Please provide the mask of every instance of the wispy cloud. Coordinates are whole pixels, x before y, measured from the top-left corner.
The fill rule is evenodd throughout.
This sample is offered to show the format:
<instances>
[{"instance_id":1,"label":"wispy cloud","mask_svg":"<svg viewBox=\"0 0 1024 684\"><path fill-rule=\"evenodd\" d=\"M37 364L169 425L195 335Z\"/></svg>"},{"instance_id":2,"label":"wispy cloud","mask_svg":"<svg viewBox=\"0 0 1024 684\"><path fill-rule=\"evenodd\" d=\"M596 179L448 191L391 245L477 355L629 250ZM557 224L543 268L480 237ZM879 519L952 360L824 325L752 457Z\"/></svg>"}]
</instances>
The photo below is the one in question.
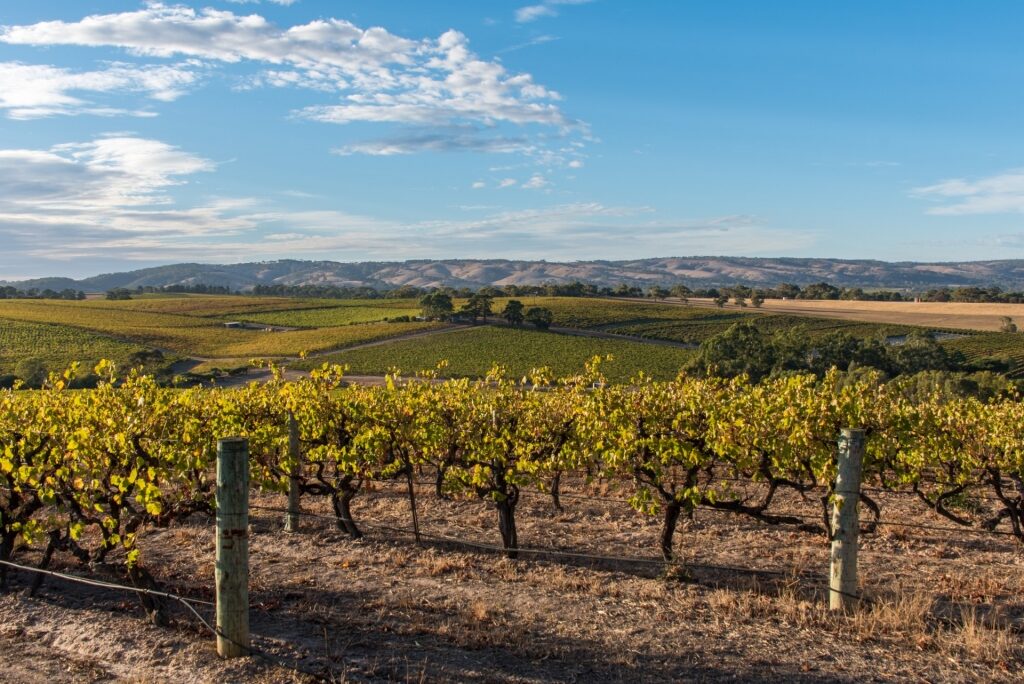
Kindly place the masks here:
<instances>
[{"instance_id":1,"label":"wispy cloud","mask_svg":"<svg viewBox=\"0 0 1024 684\"><path fill-rule=\"evenodd\" d=\"M300 0L266 0L267 3L285 6L289 6L298 2ZM261 0L227 0L228 3L241 5L252 4L261 4Z\"/></svg>"},{"instance_id":2,"label":"wispy cloud","mask_svg":"<svg viewBox=\"0 0 1024 684\"><path fill-rule=\"evenodd\" d=\"M559 6L588 4L594 0L544 0L543 2L518 8L515 13L515 18L518 23L527 23L535 21L542 18L559 16Z\"/></svg>"},{"instance_id":3,"label":"wispy cloud","mask_svg":"<svg viewBox=\"0 0 1024 684\"><path fill-rule=\"evenodd\" d=\"M912 191L912 196L931 200L940 204L929 209L927 213L935 215L967 215L1013 213L1024 213L1024 169L1015 169L1003 173L975 180L959 179L949 179L933 185L916 188Z\"/></svg>"},{"instance_id":4,"label":"wispy cloud","mask_svg":"<svg viewBox=\"0 0 1024 684\"><path fill-rule=\"evenodd\" d=\"M92 97L118 92L141 93L152 100L164 102L172 101L182 96L200 80L201 65L196 62L187 62L174 65L137 65L125 63L113 63L100 70L76 71L48 65L36 65L19 62L0 62L0 107L12 119L28 119L59 115L88 114L106 116L156 116L151 110L131 110L103 105L80 97L87 94Z\"/></svg>"},{"instance_id":5,"label":"wispy cloud","mask_svg":"<svg viewBox=\"0 0 1024 684\"><path fill-rule=\"evenodd\" d=\"M524 189L542 189L550 185L550 183L542 174L535 174L520 186Z\"/></svg>"},{"instance_id":6,"label":"wispy cloud","mask_svg":"<svg viewBox=\"0 0 1024 684\"><path fill-rule=\"evenodd\" d=\"M415 131L386 138L353 143L333 150L337 154L345 155L362 154L377 156L406 155L427 152L476 152L506 154L531 152L535 147L523 136L515 137L484 135L475 128L457 128L446 130Z\"/></svg>"},{"instance_id":7,"label":"wispy cloud","mask_svg":"<svg viewBox=\"0 0 1024 684\"><path fill-rule=\"evenodd\" d=\"M498 50L496 54L503 54L519 50L538 45L549 43L558 40L558 37L551 35L539 35L527 41L512 45L508 47Z\"/></svg>"},{"instance_id":8,"label":"wispy cloud","mask_svg":"<svg viewBox=\"0 0 1024 684\"><path fill-rule=\"evenodd\" d=\"M134 137L112 137L39 149L0 149L0 241L4 246L0 267L9 272L26 258L49 264L76 259L107 263L190 261L203 253L225 261L288 257L362 259L435 258L457 254L500 254L513 258L605 258L610 254L628 257L664 253L668 244L673 251L707 253L783 251L807 244L808 234L773 230L751 217L724 216L701 221L667 221L649 207L608 206L594 201L505 211L491 206L473 207L476 218L445 218L407 222L348 213L340 209L296 210L280 206L268 198L213 197L185 202L173 191L196 175L216 171L212 162L156 140ZM521 183L509 178L496 186L543 187L547 180L538 175Z\"/></svg>"},{"instance_id":9,"label":"wispy cloud","mask_svg":"<svg viewBox=\"0 0 1024 684\"><path fill-rule=\"evenodd\" d=\"M214 164L159 141L128 137L105 137L89 142L57 145L47 150L12 149L0 150L0 206L6 211L37 212L42 221L56 214L92 213L101 214L111 210L165 204L170 201L164 193L170 187L184 183L183 177L214 170Z\"/></svg>"}]
</instances>

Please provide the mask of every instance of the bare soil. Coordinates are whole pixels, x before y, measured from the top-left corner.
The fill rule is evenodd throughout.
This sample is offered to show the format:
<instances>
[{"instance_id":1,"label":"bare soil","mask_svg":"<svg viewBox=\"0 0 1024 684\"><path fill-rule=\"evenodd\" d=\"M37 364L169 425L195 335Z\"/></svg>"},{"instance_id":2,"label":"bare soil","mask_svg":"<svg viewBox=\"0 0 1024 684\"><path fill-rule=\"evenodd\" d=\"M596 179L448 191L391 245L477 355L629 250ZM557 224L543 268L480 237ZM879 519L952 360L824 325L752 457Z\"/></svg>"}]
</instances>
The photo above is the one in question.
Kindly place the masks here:
<instances>
[{"instance_id":1,"label":"bare soil","mask_svg":"<svg viewBox=\"0 0 1024 684\"><path fill-rule=\"evenodd\" d=\"M357 496L353 516L365 525L366 538L353 542L328 520L305 518L300 533L284 534L279 513L254 508L251 525L251 594L253 643L278 664L257 656L227 661L217 659L212 636L185 610L172 606L170 628L150 625L133 596L50 578L34 599L23 594L30 577L15 573L12 591L0 597L0 658L3 681L34 683L130 681L160 682L411 681L508 682L615 681L794 681L1021 682L1024 653L1020 628L1024 610L1024 551L1011 537L888 527L862 538L861 573L865 603L851 616L834 616L825 609L829 549L823 535L699 510L676 536L683 568L668 572L659 563L524 555L517 560L432 539L417 546L408 535L376 526L409 528L409 505L397 485ZM660 521L637 514L623 504L567 497L560 513L543 494L524 493L519 512L521 545L653 560ZM166 589L206 601L212 598L214 542L212 520L195 515L185 525L147 532L141 543L146 564ZM422 528L432 535L466 538L493 544L498 539L494 509L478 501L441 501L424 486L419 498ZM950 526L900 495L880 495L884 519ZM792 496L783 508L817 516L818 507ZM282 496L259 495L254 505L282 507ZM68 558L59 557L55 568L86 574ZM328 508L311 499L304 510L325 514ZM610 494L603 490L576 486L576 494ZM37 560L27 551L19 560ZM209 607L198 608L210 620Z\"/></svg>"}]
</instances>

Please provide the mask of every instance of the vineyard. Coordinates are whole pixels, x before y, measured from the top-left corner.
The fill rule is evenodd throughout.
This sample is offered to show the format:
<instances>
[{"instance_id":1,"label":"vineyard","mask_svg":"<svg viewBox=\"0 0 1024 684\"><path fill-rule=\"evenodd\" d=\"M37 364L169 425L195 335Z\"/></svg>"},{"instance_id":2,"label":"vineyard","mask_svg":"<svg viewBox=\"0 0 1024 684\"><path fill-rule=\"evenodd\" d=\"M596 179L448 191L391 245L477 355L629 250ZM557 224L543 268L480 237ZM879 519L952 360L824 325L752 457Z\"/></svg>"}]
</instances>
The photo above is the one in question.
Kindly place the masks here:
<instances>
[{"instance_id":1,"label":"vineyard","mask_svg":"<svg viewBox=\"0 0 1024 684\"><path fill-rule=\"evenodd\" d=\"M142 346L118 341L82 330L59 325L0 321L0 375L14 373L21 361L27 358L38 358L48 368L65 368L76 361L88 367L93 366L102 359L110 359L122 364L128 364L132 356L145 350Z\"/></svg>"},{"instance_id":2,"label":"vineyard","mask_svg":"<svg viewBox=\"0 0 1024 684\"><path fill-rule=\"evenodd\" d=\"M315 352L384 339L410 332L430 329L437 325L428 323L371 323L269 333L262 330L225 329L223 319L200 316L137 310L126 307L94 304L6 300L0 302L0 320L42 323L56 323L186 355L222 357L296 356L303 352Z\"/></svg>"},{"instance_id":3,"label":"vineyard","mask_svg":"<svg viewBox=\"0 0 1024 684\"><path fill-rule=\"evenodd\" d=\"M392 309L415 307L413 300L374 299L370 300L326 299L238 295L175 295L163 294L142 295L130 300L90 300L79 303L81 307L103 309L113 308L125 310L203 317L237 319L252 315L279 312L334 309L376 309L378 317L372 320L382 320Z\"/></svg>"},{"instance_id":4,"label":"vineyard","mask_svg":"<svg viewBox=\"0 0 1024 684\"><path fill-rule=\"evenodd\" d=\"M946 345L951 349L963 352L969 360L976 360L994 356L1007 358L1012 362L1010 377L1024 377L1024 340L1020 334L1002 333L982 333L950 341Z\"/></svg>"},{"instance_id":5,"label":"vineyard","mask_svg":"<svg viewBox=\"0 0 1024 684\"><path fill-rule=\"evenodd\" d=\"M551 308L557 325L590 330L599 330L646 338L698 344L709 337L720 333L737 322L750 321L767 332L799 327L812 337L834 332L845 332L858 337L868 338L907 334L916 328L910 325L869 323L826 318L766 313L753 307L745 310L682 306L668 303L554 297L531 300L531 305L536 304ZM504 300L497 300L496 307L500 310Z\"/></svg>"},{"instance_id":6,"label":"vineyard","mask_svg":"<svg viewBox=\"0 0 1024 684\"><path fill-rule=\"evenodd\" d=\"M525 305L546 307L553 313L554 334L541 335L529 330L494 329L465 331L454 325L446 330L460 333L414 340L406 338L417 333L444 329L443 324L412 320L420 313L417 302L409 299L342 300L230 295L143 295L127 301L0 300L0 324L9 343L0 350L9 373L21 359L30 358L54 371L76 360L91 365L99 358L111 358L123 363L137 351L160 351L167 360L162 369L198 373L246 367L250 359L292 359L304 353L320 355L338 351L330 360L350 365L355 373L382 375L395 368L409 369L430 368L443 359L450 361L446 376L482 378L495 362L507 366L513 374L523 374L533 367L548 366L557 374L571 373L593 354L616 356L617 361L606 368L611 382L624 381L640 370L657 379L669 380L693 358L693 348L740 322L750 322L765 335L790 334L801 340L828 340L831 333L843 333L860 340L894 339L915 332L943 332L896 323L878 323L767 312L763 310L680 305L661 302L563 297L526 297ZM1020 377L1024 364L1018 334L962 332L939 340L944 349L962 353L971 365ZM48 325L55 335L37 335L32 345L21 344L32 325ZM587 332L590 340L564 335L574 329ZM499 298L493 302L494 312L500 312L508 300ZM344 350L385 341L372 349ZM231 321L243 321L243 327L224 328ZM189 360L172 368L174 359Z\"/></svg>"},{"instance_id":7,"label":"vineyard","mask_svg":"<svg viewBox=\"0 0 1024 684\"><path fill-rule=\"evenodd\" d=\"M331 363L346 364L354 374L383 375L397 368L409 371L424 368L435 368L439 362L446 362L442 373L447 377L484 377L497 362L513 375L521 377L533 368L548 367L557 375L568 374L582 367L589 358L596 354L614 357L605 367L607 379L614 382L624 382L641 371L657 379L673 379L692 356L692 351L674 347L645 344L628 340L587 338L500 327L484 326L418 340L399 340L384 346L340 352L326 357ZM304 363L292 364L296 368L317 368L323 359L312 359Z\"/></svg>"},{"instance_id":8,"label":"vineyard","mask_svg":"<svg viewBox=\"0 0 1024 684\"><path fill-rule=\"evenodd\" d=\"M412 301L382 302L375 301L366 303L356 303L346 306L335 306L260 313L243 313L244 320L273 325L295 327L326 327L375 322L380 322L386 318L407 317L413 318L420 315L420 308Z\"/></svg>"},{"instance_id":9,"label":"vineyard","mask_svg":"<svg viewBox=\"0 0 1024 684\"><path fill-rule=\"evenodd\" d=\"M343 387L343 369L326 365L298 382L275 381L238 390L163 390L149 377L133 373L119 378L109 363L95 370L107 380L93 391L68 391L74 368L40 391L0 393L0 560L46 568L58 563L123 576L135 586L154 588L169 550L159 541L190 532L215 510L214 465L217 436L239 435L248 439L254 505L261 529L284 516L288 491L301 502L302 526L314 527L320 519L352 540L398 532L453 558L429 554L440 576L462 561L452 546L501 551L512 584L527 559L653 569L667 581L698 581L709 572L728 578L751 573L767 586L777 572L788 591L820 596L822 579L784 551L829 539L838 434L843 427L866 430L861 499L868 550L875 534L918 558L908 535L916 529L951 541L962 535L974 540L951 558L982 564L997 558L1019 582L1021 543L1024 539L1024 404L1009 393L987 402L937 393L921 397L867 375L790 376L761 382L689 378L658 382L642 375L627 384L606 385L599 358L578 375L557 378L543 369L516 380L497 370L480 381L390 377L385 387ZM1010 633L1023 617L1018 584L1003 576L962 606L963 589L950 589L944 604L923 610L917 619L941 626L921 648L938 648L952 624L949 610L970 609L973 636L987 645L968 654L970 662L985 663L984 649L997 641L996 664L982 678L1011 679L1023 661ZM747 548L767 546L763 558L738 556L730 568L707 557L714 544L728 545L723 528L701 529L705 515L731 523L750 537ZM158 597L142 594L142 603L154 621L165 622L170 607ZM862 599L870 606L885 585L866 580ZM756 600L734 586L715 601ZM503 621L486 605L478 610L480 622ZM2 566L3 583L25 580ZM810 603L800 610L804 620L818 619ZM536 522L538 508L562 512ZM965 613L956 618L961 637L967 628ZM29 581L29 591L38 592L41 578ZM791 566L763 566L765 558ZM617 539L601 541L612 528Z\"/></svg>"}]
</instances>

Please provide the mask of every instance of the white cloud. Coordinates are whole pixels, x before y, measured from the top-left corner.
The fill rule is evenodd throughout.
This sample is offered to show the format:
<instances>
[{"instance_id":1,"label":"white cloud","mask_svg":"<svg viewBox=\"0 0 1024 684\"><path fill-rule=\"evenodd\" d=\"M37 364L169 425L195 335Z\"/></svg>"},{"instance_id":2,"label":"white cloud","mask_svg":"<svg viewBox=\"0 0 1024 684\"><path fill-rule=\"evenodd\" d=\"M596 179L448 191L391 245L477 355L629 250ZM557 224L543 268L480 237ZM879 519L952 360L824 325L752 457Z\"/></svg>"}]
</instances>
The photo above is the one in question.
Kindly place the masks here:
<instances>
[{"instance_id":1,"label":"white cloud","mask_svg":"<svg viewBox=\"0 0 1024 684\"><path fill-rule=\"evenodd\" d=\"M112 209L123 209L169 203L164 190L183 183L182 177L214 169L213 164L207 160L191 155L159 141L128 137L106 137L89 142L59 145L43 151L18 149L0 150L0 208L6 211L38 212L41 220L74 212L101 214Z\"/></svg>"},{"instance_id":2,"label":"white cloud","mask_svg":"<svg viewBox=\"0 0 1024 684\"><path fill-rule=\"evenodd\" d=\"M506 178L501 180L500 180L498 184L498 188L506 188L515 186L519 182L515 179L511 178Z\"/></svg>"},{"instance_id":3,"label":"white cloud","mask_svg":"<svg viewBox=\"0 0 1024 684\"><path fill-rule=\"evenodd\" d=\"M521 43L515 44L497 51L497 54L503 54L551 42L558 40L557 36L549 35L539 35Z\"/></svg>"},{"instance_id":4,"label":"white cloud","mask_svg":"<svg viewBox=\"0 0 1024 684\"><path fill-rule=\"evenodd\" d=\"M504 257L575 260L597 258L633 258L670 253L748 253L761 251L778 253L806 246L814 240L811 234L769 229L745 216L719 217L701 221L668 222L650 219L655 212L647 207L616 207L593 203L576 203L526 210L493 212L476 219L426 221L415 223L388 222L331 211L315 212L274 212L246 218L256 223L286 225L293 230L267 233L263 238L226 236L220 237L188 236L175 240L151 234L88 237L39 248L33 255L62 260L113 255L125 261L174 261L195 260L197 254L213 255L212 260L224 262L287 257L391 260L398 258L451 258L453 254L501 253ZM395 243L403 245L400 253L395 253Z\"/></svg>"},{"instance_id":5,"label":"white cloud","mask_svg":"<svg viewBox=\"0 0 1024 684\"><path fill-rule=\"evenodd\" d=\"M929 209L927 213L937 215L965 215L1015 213L1024 213L1024 169L1015 169L1004 173L975 180L951 179L929 186L915 188L912 192L912 196L934 200L943 204Z\"/></svg>"},{"instance_id":6,"label":"white cloud","mask_svg":"<svg viewBox=\"0 0 1024 684\"><path fill-rule=\"evenodd\" d=\"M332 150L337 154L343 155L362 154L377 156L403 155L427 152L474 152L507 154L512 153L529 154L535 149L524 137L490 136L481 135L475 129L442 129L438 130L415 131L382 139L357 142Z\"/></svg>"},{"instance_id":7,"label":"white cloud","mask_svg":"<svg viewBox=\"0 0 1024 684\"><path fill-rule=\"evenodd\" d=\"M65 45L121 48L134 55L166 58L178 56L228 64L251 62L267 66L265 71L250 80L249 86L303 87L338 93L341 103L309 106L296 114L313 120L336 123L367 121L439 125L467 122L529 124L568 127L575 125L558 107L559 95L534 82L528 73L509 73L499 61L479 59L469 48L465 35L451 29L436 39L409 40L379 27L361 28L345 20L325 19L281 29L258 14L238 15L228 11L153 3L136 11L89 16L74 22L56 21L0 28L0 41L11 44L44 46Z\"/></svg>"},{"instance_id":8,"label":"white cloud","mask_svg":"<svg viewBox=\"0 0 1024 684\"><path fill-rule=\"evenodd\" d=\"M521 187L524 189L541 189L550 185L549 181L541 174L534 174L531 178L524 182Z\"/></svg>"},{"instance_id":9,"label":"white cloud","mask_svg":"<svg viewBox=\"0 0 1024 684\"><path fill-rule=\"evenodd\" d=\"M477 181L472 183L472 189L482 189L486 187L486 183L482 181Z\"/></svg>"},{"instance_id":10,"label":"white cloud","mask_svg":"<svg viewBox=\"0 0 1024 684\"><path fill-rule=\"evenodd\" d=\"M576 169L582 168L584 166L584 162L580 160L571 160L567 165L569 168Z\"/></svg>"},{"instance_id":11,"label":"white cloud","mask_svg":"<svg viewBox=\"0 0 1024 684\"><path fill-rule=\"evenodd\" d=\"M177 99L199 80L196 64L159 65L140 65L114 63L101 70L87 71L75 71L47 65L34 65L17 62L0 62L0 109L5 110L10 118L26 119L57 115L87 114L152 116L150 112L141 112L101 106L71 93L107 94L120 91L140 92L152 99L165 102Z\"/></svg>"},{"instance_id":12,"label":"white cloud","mask_svg":"<svg viewBox=\"0 0 1024 684\"><path fill-rule=\"evenodd\" d=\"M525 23L534 21L543 17L550 17L557 16L557 11L553 6L541 4L539 5L525 6L517 9L515 13L516 22Z\"/></svg>"},{"instance_id":13,"label":"white cloud","mask_svg":"<svg viewBox=\"0 0 1024 684\"><path fill-rule=\"evenodd\" d=\"M771 228L756 217L745 215L731 215L692 220L668 220L657 217L657 212L651 207L610 206L595 202L581 202L532 209L496 212L474 220L425 222L417 225L417 231L430 237L432 243L424 251L441 259L456 254L500 253L507 258L544 258L569 260L646 257L669 254L718 254L785 253L809 246L818 238L812 233Z\"/></svg>"},{"instance_id":14,"label":"white cloud","mask_svg":"<svg viewBox=\"0 0 1024 684\"><path fill-rule=\"evenodd\" d=\"M528 23L546 17L555 17L559 15L559 6L588 4L594 0L544 0L542 3L518 8L515 13L515 18L518 23Z\"/></svg>"},{"instance_id":15,"label":"white cloud","mask_svg":"<svg viewBox=\"0 0 1024 684\"><path fill-rule=\"evenodd\" d=\"M146 236L153 241L235 234L253 228L258 221L242 214L253 207L252 201L214 199L201 206L178 208L168 192L176 186L184 185L188 176L214 170L214 163L158 141L135 137L105 137L89 142L58 145L46 150L16 149L0 150L0 240L12 254L24 249L30 254L57 255L82 244L91 245Z\"/></svg>"},{"instance_id":16,"label":"white cloud","mask_svg":"<svg viewBox=\"0 0 1024 684\"><path fill-rule=\"evenodd\" d=\"M379 87L371 91L348 96L343 104L314 106L303 109L299 114L313 120L343 124L358 121L380 121L422 125L441 125L466 122L528 124L537 124L568 128L576 124L566 118L556 103L560 98L558 94L534 83L530 74L510 75L499 62L481 60L469 51L466 36L451 29L425 48L427 57L418 68L400 72L392 70L388 74L392 81L378 83Z\"/></svg>"}]
</instances>

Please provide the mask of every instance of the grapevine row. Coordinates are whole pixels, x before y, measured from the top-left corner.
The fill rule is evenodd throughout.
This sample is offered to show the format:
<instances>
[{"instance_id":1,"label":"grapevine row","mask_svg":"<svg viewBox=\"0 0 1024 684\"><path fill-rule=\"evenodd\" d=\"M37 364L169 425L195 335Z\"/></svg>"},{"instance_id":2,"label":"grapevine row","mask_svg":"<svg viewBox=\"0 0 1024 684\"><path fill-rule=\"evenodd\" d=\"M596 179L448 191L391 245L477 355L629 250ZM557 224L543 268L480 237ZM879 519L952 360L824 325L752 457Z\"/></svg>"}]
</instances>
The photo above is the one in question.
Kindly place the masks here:
<instances>
[{"instance_id":1,"label":"grapevine row","mask_svg":"<svg viewBox=\"0 0 1024 684\"><path fill-rule=\"evenodd\" d=\"M141 531L215 508L213 467L217 437L236 434L249 440L254 487L284 493L294 484L302 496L327 498L342 529L355 538L361 534L350 504L369 481L405 480L430 472L439 497L478 497L493 505L503 546L511 557L519 544L515 512L524 488L550 491L557 506L561 475L568 472L609 479L623 487L636 511L662 515L661 554L671 560L677 521L700 507L710 507L776 524L805 522L772 509L783 489L819 497L824 514L835 477L836 436L843 427L860 427L868 433L863 477L878 487L910 491L929 507L957 524L1006 529L1024 541L1024 403L1008 394L990 400L913 392L870 374L791 375L758 382L682 376L672 382L656 382L642 376L625 385L605 385L597 358L580 375L555 379L542 369L523 379L508 378L498 368L483 380L440 380L431 372L408 379L390 375L384 387L345 386L343 368L327 365L298 381L275 380L237 390L207 389L170 390L138 372L118 377L112 364L102 362L95 372L105 379L95 390L68 390L77 368L52 378L43 390L0 392L0 560L10 560L27 547L40 547L44 566L58 550L73 554L83 565L122 564L135 583L151 583L135 543ZM991 515L980 520L951 503L982 488L999 505ZM290 419L297 425L300 450L289 449ZM878 515L878 505L865 494L864 502Z\"/></svg>"}]
</instances>

